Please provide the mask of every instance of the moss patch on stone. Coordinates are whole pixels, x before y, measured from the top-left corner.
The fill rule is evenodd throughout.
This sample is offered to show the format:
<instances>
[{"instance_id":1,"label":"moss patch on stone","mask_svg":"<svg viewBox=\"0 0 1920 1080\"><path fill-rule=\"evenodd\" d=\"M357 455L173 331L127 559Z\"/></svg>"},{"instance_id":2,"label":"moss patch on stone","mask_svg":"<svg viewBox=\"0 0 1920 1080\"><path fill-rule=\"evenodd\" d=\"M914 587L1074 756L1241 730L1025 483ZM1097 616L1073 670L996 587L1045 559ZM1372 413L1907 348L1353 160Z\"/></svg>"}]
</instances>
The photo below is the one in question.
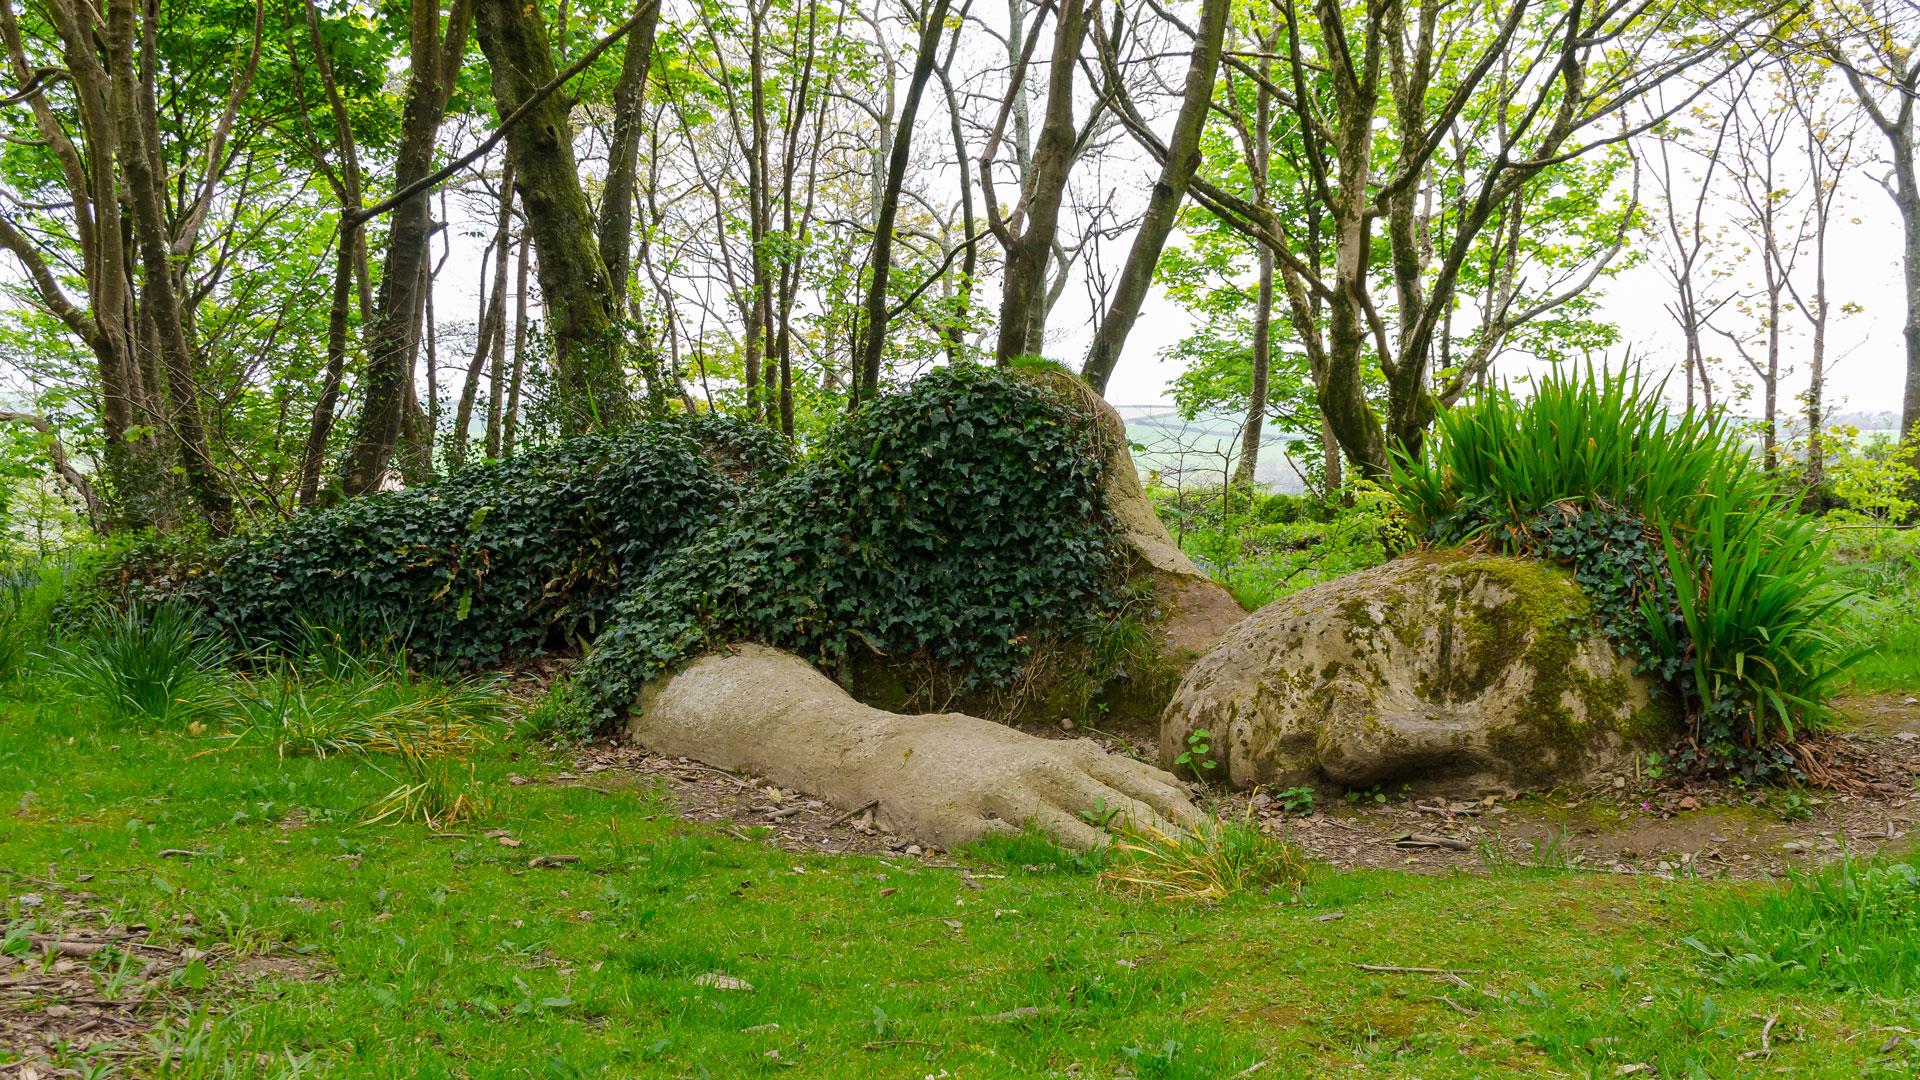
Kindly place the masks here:
<instances>
[{"instance_id":1,"label":"moss patch on stone","mask_svg":"<svg viewBox=\"0 0 1920 1080\"><path fill-rule=\"evenodd\" d=\"M1384 622L1400 643L1413 650L1432 632L1440 648L1437 669L1426 674L1416 689L1429 700L1467 704L1519 667L1532 677L1523 720L1490 733L1490 748L1511 764L1518 775L1561 776L1587 758L1595 740L1615 731L1631 743L1652 742L1671 732L1672 712L1657 693L1653 704L1629 711L1634 688L1626 676L1606 678L1589 675L1577 659L1586 637L1598 634L1589 600L1568 573L1543 562L1514 558L1465 559L1438 555L1426 556L1424 572L1442 576L1441 602L1422 612L1398 603ZM1490 604L1473 596L1490 588L1498 593Z\"/></svg>"}]
</instances>

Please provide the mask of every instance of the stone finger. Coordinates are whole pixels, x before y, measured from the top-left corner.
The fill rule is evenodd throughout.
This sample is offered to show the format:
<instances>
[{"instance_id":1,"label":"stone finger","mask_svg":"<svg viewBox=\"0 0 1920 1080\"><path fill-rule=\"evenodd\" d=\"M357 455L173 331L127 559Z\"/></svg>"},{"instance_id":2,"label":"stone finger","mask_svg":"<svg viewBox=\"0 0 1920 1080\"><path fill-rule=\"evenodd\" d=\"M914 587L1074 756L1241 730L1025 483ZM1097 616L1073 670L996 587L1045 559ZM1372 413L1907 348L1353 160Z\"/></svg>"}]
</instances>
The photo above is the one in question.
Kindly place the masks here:
<instances>
[{"instance_id":1,"label":"stone finger","mask_svg":"<svg viewBox=\"0 0 1920 1080\"><path fill-rule=\"evenodd\" d=\"M1087 762L1086 768L1089 775L1126 796L1145 804L1161 815L1184 825L1190 825L1200 817L1200 813L1188 796L1172 779L1158 770L1131 760L1105 753Z\"/></svg>"},{"instance_id":2,"label":"stone finger","mask_svg":"<svg viewBox=\"0 0 1920 1080\"><path fill-rule=\"evenodd\" d=\"M1099 824L1109 832L1125 827L1156 830L1170 835L1180 832L1180 828L1149 804L1133 797L1124 791L1106 784L1089 774L1081 774L1071 788L1061 808L1065 812L1076 815L1085 820L1090 816L1100 816Z\"/></svg>"},{"instance_id":3,"label":"stone finger","mask_svg":"<svg viewBox=\"0 0 1920 1080\"><path fill-rule=\"evenodd\" d=\"M1024 801L1017 803L996 797L994 811L1003 821L1034 825L1065 846L1081 850L1103 847L1109 841L1106 833L1064 809L1043 800Z\"/></svg>"}]
</instances>

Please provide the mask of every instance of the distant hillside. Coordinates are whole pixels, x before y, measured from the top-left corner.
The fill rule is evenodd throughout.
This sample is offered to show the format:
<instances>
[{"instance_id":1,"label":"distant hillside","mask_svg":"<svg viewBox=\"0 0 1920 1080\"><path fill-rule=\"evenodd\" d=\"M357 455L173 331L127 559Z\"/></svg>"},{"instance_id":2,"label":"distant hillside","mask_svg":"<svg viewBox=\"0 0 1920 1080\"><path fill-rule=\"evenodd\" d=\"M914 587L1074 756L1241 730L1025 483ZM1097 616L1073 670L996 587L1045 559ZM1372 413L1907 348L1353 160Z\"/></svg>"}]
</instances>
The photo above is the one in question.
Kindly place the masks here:
<instances>
[{"instance_id":1,"label":"distant hillside","mask_svg":"<svg viewBox=\"0 0 1920 1080\"><path fill-rule=\"evenodd\" d=\"M1134 458L1144 480L1156 474L1168 483L1188 482L1218 484L1229 474L1238 457L1242 428L1242 417L1208 413L1187 421L1171 405L1117 406L1125 423L1129 440L1135 445ZM1264 434L1255 480L1265 489L1295 494L1304 490L1304 483L1287 458L1298 437L1270 432Z\"/></svg>"}]
</instances>

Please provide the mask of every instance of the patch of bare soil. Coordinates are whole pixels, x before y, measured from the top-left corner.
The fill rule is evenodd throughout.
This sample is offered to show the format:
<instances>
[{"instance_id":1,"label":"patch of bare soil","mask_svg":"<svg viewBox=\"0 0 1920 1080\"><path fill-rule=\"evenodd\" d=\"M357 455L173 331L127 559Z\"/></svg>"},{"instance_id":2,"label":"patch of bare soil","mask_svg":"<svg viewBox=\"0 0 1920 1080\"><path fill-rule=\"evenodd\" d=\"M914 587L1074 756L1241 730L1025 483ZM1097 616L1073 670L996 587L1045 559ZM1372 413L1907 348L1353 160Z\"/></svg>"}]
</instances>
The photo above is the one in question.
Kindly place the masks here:
<instances>
[{"instance_id":1,"label":"patch of bare soil","mask_svg":"<svg viewBox=\"0 0 1920 1080\"><path fill-rule=\"evenodd\" d=\"M142 1037L161 1023L189 1015L195 1002L239 990L261 981L313 979L313 967L300 958L261 954L237 955L225 944L199 948L189 942L192 927L158 941L148 925L115 923L110 912L94 905L99 897L50 880L11 873L4 879L9 893L4 909L18 910L19 918L0 927L0 1038L13 1060L0 1065L0 1079L22 1080L83 1075L72 1066L135 1059L146 1053ZM91 880L92 874L76 874L75 886Z\"/></svg>"},{"instance_id":2,"label":"patch of bare soil","mask_svg":"<svg viewBox=\"0 0 1920 1080\"><path fill-rule=\"evenodd\" d=\"M1539 865L1624 874L1768 877L1853 854L1908 850L1920 808L1920 699L1901 694L1851 699L1840 704L1849 724L1811 744L1825 784L1802 789L1741 787L1713 781L1630 775L1602 777L1594 784L1510 799L1490 798L1467 802L1422 798L1363 799L1301 815L1290 814L1265 793L1224 798L1214 808L1225 815L1249 813L1298 842L1316 859L1342 866L1367 866L1433 872Z\"/></svg>"},{"instance_id":3,"label":"patch of bare soil","mask_svg":"<svg viewBox=\"0 0 1920 1080\"><path fill-rule=\"evenodd\" d=\"M577 785L612 793L619 791L642 792L658 786L666 791L680 814L688 820L713 825L744 839L760 839L794 852L883 854L917 848L910 841L881 832L874 826L872 806L843 811L797 791L785 790L759 778L740 776L684 758L669 758L617 743L597 743L581 749L575 756L572 769L533 782Z\"/></svg>"}]
</instances>

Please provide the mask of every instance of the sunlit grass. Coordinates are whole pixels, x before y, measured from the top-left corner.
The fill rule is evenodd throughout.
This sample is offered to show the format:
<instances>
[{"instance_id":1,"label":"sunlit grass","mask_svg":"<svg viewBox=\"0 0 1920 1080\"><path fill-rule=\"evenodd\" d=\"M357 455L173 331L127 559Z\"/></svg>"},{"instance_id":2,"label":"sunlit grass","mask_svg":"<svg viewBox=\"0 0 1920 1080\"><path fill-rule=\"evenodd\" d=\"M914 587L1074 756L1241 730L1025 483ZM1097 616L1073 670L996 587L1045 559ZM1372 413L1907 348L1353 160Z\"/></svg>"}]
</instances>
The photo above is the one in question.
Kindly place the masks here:
<instances>
[{"instance_id":1,"label":"sunlit grass","mask_svg":"<svg viewBox=\"0 0 1920 1080\"><path fill-rule=\"evenodd\" d=\"M602 773L583 786L575 761L508 738L438 760L491 805L483 828L362 816L411 777L388 755L283 756L265 741L195 758L206 743L169 729L129 732L87 701L51 692L32 703L0 698L0 935L43 933L69 891L118 924L146 923L167 947L242 942L286 966L284 976L244 977L213 950L205 989L168 988L163 1009L126 1008L127 1017L170 1017L166 1035L132 1037L122 1058L69 1052L58 1065L81 1072L100 1059L124 1076L883 1076L1212 1078L1246 1076L1612 1076L1650 1062L1660 1075L1855 1077L1877 1067L1900 1076L1920 1060L1890 1029L1911 1026L1917 995L1840 992L1826 985L1721 984L1681 938L1703 932L1696 910L1755 890L1594 874L1429 876L1313 867L1300 884L1246 888L1213 903L1164 903L1116 893L1053 845L1011 836L975 853L871 857L789 852L757 830L684 821L661 792ZM1364 972L1356 964L1456 971L1470 990L1435 975ZM698 980L716 972L753 987L723 991ZM28 891L48 901L30 909L13 900ZM1764 1059L1759 1031L1777 1016Z\"/></svg>"}]
</instances>

